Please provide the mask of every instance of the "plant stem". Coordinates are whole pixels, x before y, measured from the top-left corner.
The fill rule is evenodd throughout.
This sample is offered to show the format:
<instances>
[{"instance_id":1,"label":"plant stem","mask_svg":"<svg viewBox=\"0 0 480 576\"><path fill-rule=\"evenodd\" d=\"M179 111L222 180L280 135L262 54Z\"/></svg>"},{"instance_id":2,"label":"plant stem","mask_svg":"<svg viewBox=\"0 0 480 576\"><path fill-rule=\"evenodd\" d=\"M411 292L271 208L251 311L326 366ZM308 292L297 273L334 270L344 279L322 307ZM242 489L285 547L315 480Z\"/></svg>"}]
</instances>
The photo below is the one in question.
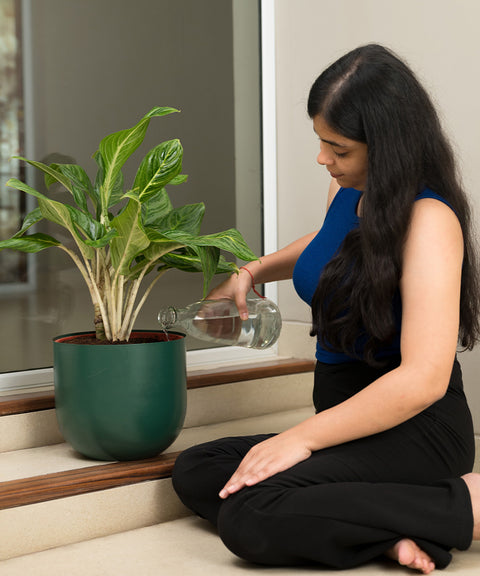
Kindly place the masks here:
<instances>
[{"instance_id":1,"label":"plant stem","mask_svg":"<svg viewBox=\"0 0 480 576\"><path fill-rule=\"evenodd\" d=\"M105 294L105 271L102 260L101 273L97 282L94 281L93 277L93 273L87 260L86 265L92 279L93 289L92 302L93 300L94 306L98 306L98 312L96 308L96 316L95 320L96 334L97 339L102 340L111 340L112 338L111 329L107 312L108 302L106 307L104 300Z\"/></svg>"},{"instance_id":2,"label":"plant stem","mask_svg":"<svg viewBox=\"0 0 480 576\"><path fill-rule=\"evenodd\" d=\"M124 284L124 276L120 275L117 280L117 283L115 287L116 295L116 319L117 321L115 326L116 334L120 330L122 321L123 311L123 306Z\"/></svg>"},{"instance_id":3,"label":"plant stem","mask_svg":"<svg viewBox=\"0 0 480 576\"><path fill-rule=\"evenodd\" d=\"M156 283L159 279L165 272L169 270L169 268L163 268L157 275L150 284L143 295L141 299L137 305L131 317L130 323L128 327L128 337L133 329L133 327L139 313L151 291Z\"/></svg>"},{"instance_id":4,"label":"plant stem","mask_svg":"<svg viewBox=\"0 0 480 576\"><path fill-rule=\"evenodd\" d=\"M132 282L132 288L130 292L121 328L120 332L122 339L128 340L131 330L130 326L133 326L131 319L133 309L141 283L147 271L148 267L144 267L141 272L137 279Z\"/></svg>"},{"instance_id":5,"label":"plant stem","mask_svg":"<svg viewBox=\"0 0 480 576\"><path fill-rule=\"evenodd\" d=\"M89 261L82 255L84 259L83 263L76 253L62 245L58 247L68 254L78 268L88 287L95 311L95 322L97 338L102 339L99 335L103 331L106 338L111 340L110 329L108 323L108 317L95 279ZM97 319L98 314L97 310L99 310L100 322Z\"/></svg>"},{"instance_id":6,"label":"plant stem","mask_svg":"<svg viewBox=\"0 0 480 576\"><path fill-rule=\"evenodd\" d=\"M103 291L109 320L110 330L110 340L114 341L116 340L115 333L115 316L114 303L112 303L111 292L111 270L106 262L104 260L103 281L104 290Z\"/></svg>"}]
</instances>

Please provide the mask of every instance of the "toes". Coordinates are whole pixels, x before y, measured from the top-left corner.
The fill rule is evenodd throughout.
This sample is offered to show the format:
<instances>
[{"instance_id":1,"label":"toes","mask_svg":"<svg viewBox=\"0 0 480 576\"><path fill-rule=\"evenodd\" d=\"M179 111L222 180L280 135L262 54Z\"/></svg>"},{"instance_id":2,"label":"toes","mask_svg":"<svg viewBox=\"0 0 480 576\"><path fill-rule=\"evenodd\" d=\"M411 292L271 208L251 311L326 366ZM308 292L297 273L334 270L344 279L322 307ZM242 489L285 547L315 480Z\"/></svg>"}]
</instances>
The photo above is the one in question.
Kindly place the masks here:
<instances>
[{"instance_id":1,"label":"toes","mask_svg":"<svg viewBox=\"0 0 480 576\"><path fill-rule=\"evenodd\" d=\"M435 565L429 556L422 550L418 546L415 542L409 539L405 539L400 541L389 551L388 556L396 560L399 564L411 569L416 570L425 574L430 574L435 569Z\"/></svg>"},{"instance_id":2,"label":"toes","mask_svg":"<svg viewBox=\"0 0 480 576\"><path fill-rule=\"evenodd\" d=\"M417 554L415 564L409 567L416 569L420 571L424 574L430 574L434 570L435 566L429 557L425 557L424 553L420 550L418 556Z\"/></svg>"}]
</instances>

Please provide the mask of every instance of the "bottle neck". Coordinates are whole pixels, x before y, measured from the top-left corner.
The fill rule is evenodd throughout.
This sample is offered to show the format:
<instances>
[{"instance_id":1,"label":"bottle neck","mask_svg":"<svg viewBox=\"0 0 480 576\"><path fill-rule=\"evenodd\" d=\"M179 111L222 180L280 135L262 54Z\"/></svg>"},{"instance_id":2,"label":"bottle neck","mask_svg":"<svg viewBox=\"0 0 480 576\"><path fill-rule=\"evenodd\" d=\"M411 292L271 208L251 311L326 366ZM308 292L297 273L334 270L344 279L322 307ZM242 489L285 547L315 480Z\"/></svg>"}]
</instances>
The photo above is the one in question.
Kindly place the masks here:
<instances>
[{"instance_id":1,"label":"bottle neck","mask_svg":"<svg viewBox=\"0 0 480 576\"><path fill-rule=\"evenodd\" d=\"M176 308L172 306L163 308L159 311L158 316L158 321L160 325L163 330L168 330L172 328L177 322L178 318L178 312Z\"/></svg>"}]
</instances>

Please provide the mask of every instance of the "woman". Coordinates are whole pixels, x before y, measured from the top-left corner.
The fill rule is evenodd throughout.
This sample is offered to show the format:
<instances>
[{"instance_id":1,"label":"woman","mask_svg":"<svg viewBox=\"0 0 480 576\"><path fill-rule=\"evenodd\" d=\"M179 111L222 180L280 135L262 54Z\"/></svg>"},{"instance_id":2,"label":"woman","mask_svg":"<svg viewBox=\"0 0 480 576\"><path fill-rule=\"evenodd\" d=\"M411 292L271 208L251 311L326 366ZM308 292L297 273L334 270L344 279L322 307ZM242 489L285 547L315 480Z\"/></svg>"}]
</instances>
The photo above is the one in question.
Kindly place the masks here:
<instances>
[{"instance_id":1,"label":"woman","mask_svg":"<svg viewBox=\"0 0 480 576\"><path fill-rule=\"evenodd\" d=\"M472 421L463 391L461 372L456 357L457 342L472 349L479 336L479 298L477 270L470 229L468 205L456 174L453 156L430 100L409 68L391 52L379 45L368 45L352 51L330 66L312 85L307 108L320 143L318 163L326 167L332 178L325 221L320 231L305 236L280 251L253 262L212 291L210 298L234 298L241 315L246 315L245 298L253 284L292 278L298 294L312 306L312 335L317 336L317 360L313 398L317 414L281 434L222 439L186 450L178 459L173 478L175 489L188 507L214 524L229 550L250 561L271 565L317 563L336 568L350 568L385 554L402 564L427 574L450 563L450 548L466 549L480 533L475 510L480 503L480 479L473 473L474 445Z\"/></svg>"}]
</instances>

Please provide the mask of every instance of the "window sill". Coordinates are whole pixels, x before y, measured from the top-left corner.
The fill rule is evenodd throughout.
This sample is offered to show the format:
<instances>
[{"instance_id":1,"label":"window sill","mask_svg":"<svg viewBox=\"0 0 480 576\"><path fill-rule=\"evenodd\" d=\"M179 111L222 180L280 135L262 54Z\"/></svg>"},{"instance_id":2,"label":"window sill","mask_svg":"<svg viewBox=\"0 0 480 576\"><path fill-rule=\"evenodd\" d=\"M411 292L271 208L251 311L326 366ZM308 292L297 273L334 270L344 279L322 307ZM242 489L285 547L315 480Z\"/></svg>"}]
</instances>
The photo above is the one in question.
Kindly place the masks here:
<instances>
[{"instance_id":1,"label":"window sill","mask_svg":"<svg viewBox=\"0 0 480 576\"><path fill-rule=\"evenodd\" d=\"M301 373L314 371L315 361L308 359L286 358L276 358L276 359L253 363L224 366L216 368L187 370L187 388L192 389L223 384ZM54 394L52 390L40 392L28 392L21 394L6 395L0 398L0 416L11 415L50 409L55 407Z\"/></svg>"}]
</instances>

